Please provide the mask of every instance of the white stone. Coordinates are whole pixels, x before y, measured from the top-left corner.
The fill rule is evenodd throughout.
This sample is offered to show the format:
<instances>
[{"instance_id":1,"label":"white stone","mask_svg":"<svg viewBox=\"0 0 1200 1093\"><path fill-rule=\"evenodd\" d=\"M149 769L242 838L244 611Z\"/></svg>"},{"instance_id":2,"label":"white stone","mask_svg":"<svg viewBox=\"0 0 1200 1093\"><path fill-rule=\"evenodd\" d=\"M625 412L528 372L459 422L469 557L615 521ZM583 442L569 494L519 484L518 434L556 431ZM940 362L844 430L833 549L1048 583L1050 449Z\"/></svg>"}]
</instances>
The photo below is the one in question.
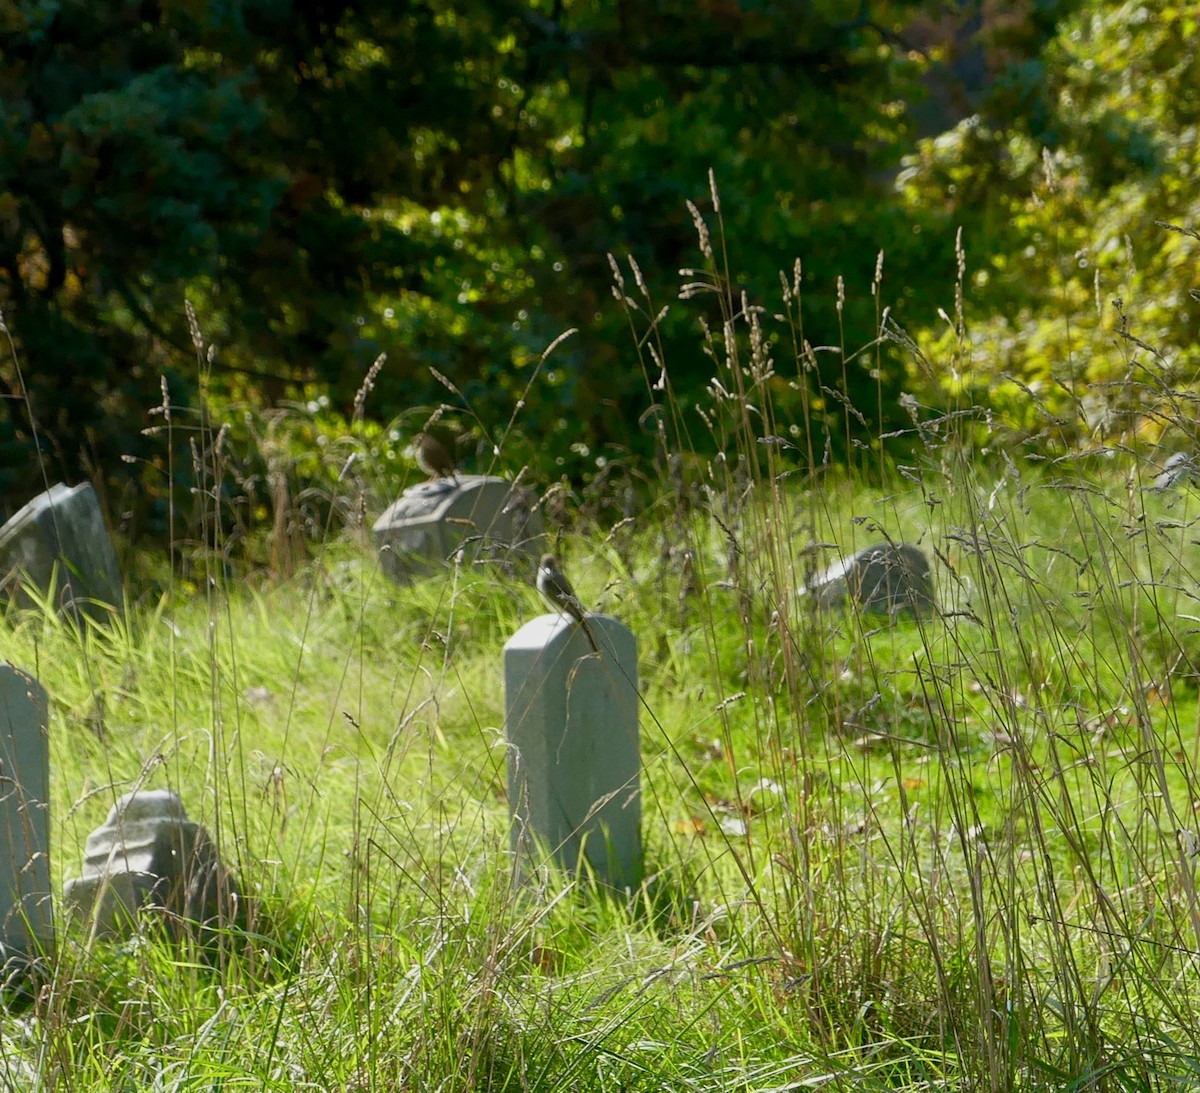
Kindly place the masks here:
<instances>
[{"instance_id":1,"label":"white stone","mask_svg":"<svg viewBox=\"0 0 1200 1093\"><path fill-rule=\"evenodd\" d=\"M543 550L543 523L540 508L530 490L495 476L460 475L453 479L445 478L432 480L407 489L375 522L373 530L384 572L400 583L443 567L461 550L466 562L481 559L508 563L515 570L524 572Z\"/></svg>"},{"instance_id":2,"label":"white stone","mask_svg":"<svg viewBox=\"0 0 1200 1093\"><path fill-rule=\"evenodd\" d=\"M101 619L109 615L103 604L120 609L123 601L121 575L112 543L93 487L88 482L72 487L59 483L31 500L0 528L0 589L26 607L34 602L26 589L29 585L43 595L52 593L58 608L73 615L76 609Z\"/></svg>"},{"instance_id":3,"label":"white stone","mask_svg":"<svg viewBox=\"0 0 1200 1093\"><path fill-rule=\"evenodd\" d=\"M7 664L0 664L0 879L0 937L7 952L34 958L53 947L53 925L49 862L49 786L48 699L45 691L31 676Z\"/></svg>"},{"instance_id":4,"label":"white stone","mask_svg":"<svg viewBox=\"0 0 1200 1093\"><path fill-rule=\"evenodd\" d=\"M569 871L579 868L581 853L600 880L616 888L634 888L642 878L640 763L638 719L637 643L633 634L617 619L589 614L587 623L601 650L594 653L580 625L564 615L543 615L530 621L509 640L504 649L509 800L513 846L524 868L538 863L545 851Z\"/></svg>"},{"instance_id":5,"label":"white stone","mask_svg":"<svg viewBox=\"0 0 1200 1093\"><path fill-rule=\"evenodd\" d=\"M1160 492L1168 489L1183 482L1195 481L1200 471L1195 461L1187 452L1175 452L1162 464L1161 471L1154 480L1152 488Z\"/></svg>"}]
</instances>

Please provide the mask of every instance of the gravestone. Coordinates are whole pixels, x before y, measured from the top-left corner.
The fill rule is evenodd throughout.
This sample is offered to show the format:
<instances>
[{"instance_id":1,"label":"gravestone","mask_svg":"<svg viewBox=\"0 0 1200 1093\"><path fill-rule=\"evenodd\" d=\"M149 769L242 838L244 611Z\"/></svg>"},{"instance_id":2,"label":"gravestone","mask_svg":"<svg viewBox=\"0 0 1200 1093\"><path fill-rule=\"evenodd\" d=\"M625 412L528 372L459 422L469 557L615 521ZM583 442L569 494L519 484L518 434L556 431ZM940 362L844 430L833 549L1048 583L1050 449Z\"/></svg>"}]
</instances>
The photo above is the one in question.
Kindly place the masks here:
<instances>
[{"instance_id":1,"label":"gravestone","mask_svg":"<svg viewBox=\"0 0 1200 1093\"><path fill-rule=\"evenodd\" d=\"M8 664L0 664L0 859L0 934L5 962L14 957L19 963L34 959L53 947L53 927L49 864L49 785L48 702L46 693L34 678Z\"/></svg>"},{"instance_id":2,"label":"gravestone","mask_svg":"<svg viewBox=\"0 0 1200 1093\"><path fill-rule=\"evenodd\" d=\"M617 619L589 614L587 621L601 651L594 653L580 625L565 615L543 615L530 621L509 640L504 649L509 808L512 819L512 845L523 869L538 862L541 850L548 850L559 864L574 872L584 860L602 882L619 889L636 887L642 876L639 728L636 637Z\"/></svg>"},{"instance_id":3,"label":"gravestone","mask_svg":"<svg viewBox=\"0 0 1200 1093\"><path fill-rule=\"evenodd\" d=\"M497 476L461 475L454 478L439 478L411 487L376 520L373 530L384 572L401 583L441 568L460 550L465 562L483 559L506 563L512 571L526 571L543 550L543 523L540 508L530 491Z\"/></svg>"},{"instance_id":4,"label":"gravestone","mask_svg":"<svg viewBox=\"0 0 1200 1093\"><path fill-rule=\"evenodd\" d=\"M93 831L87 839L82 875L64 884L64 901L70 913L89 922L91 937L127 936L136 930L139 913L148 910L159 913L176 936L185 927L218 928L232 924L238 917L240 894L236 881L220 862L215 845L204 827L189 820L179 796L170 790L141 790L121 796L110 811L105 824Z\"/></svg>"},{"instance_id":5,"label":"gravestone","mask_svg":"<svg viewBox=\"0 0 1200 1093\"><path fill-rule=\"evenodd\" d=\"M931 566L924 553L914 545L885 543L870 547L835 563L822 571L802 593L812 596L821 607L831 607L850 602L866 613L893 616L901 612L917 615L931 615L936 606Z\"/></svg>"},{"instance_id":6,"label":"gravestone","mask_svg":"<svg viewBox=\"0 0 1200 1093\"><path fill-rule=\"evenodd\" d=\"M25 607L35 604L28 588L53 597L58 608L73 617L78 610L97 618L107 617L105 606L122 609L122 581L115 553L93 486L86 482L72 488L60 483L31 500L0 528L0 592Z\"/></svg>"}]
</instances>

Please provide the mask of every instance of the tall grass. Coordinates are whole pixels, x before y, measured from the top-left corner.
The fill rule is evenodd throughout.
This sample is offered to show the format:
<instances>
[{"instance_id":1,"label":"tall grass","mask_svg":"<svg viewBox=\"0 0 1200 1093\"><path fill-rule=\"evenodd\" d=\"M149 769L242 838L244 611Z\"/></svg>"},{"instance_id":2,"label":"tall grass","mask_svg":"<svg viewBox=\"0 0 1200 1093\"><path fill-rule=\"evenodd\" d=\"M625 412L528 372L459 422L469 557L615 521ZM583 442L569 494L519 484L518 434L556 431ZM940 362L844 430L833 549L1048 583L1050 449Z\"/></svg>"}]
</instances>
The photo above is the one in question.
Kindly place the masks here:
<instances>
[{"instance_id":1,"label":"tall grass","mask_svg":"<svg viewBox=\"0 0 1200 1093\"><path fill-rule=\"evenodd\" d=\"M914 398L903 460L867 440L841 472L808 424L823 403L857 437L856 409L821 381L801 323L799 269L766 309L731 288L715 191L711 224L696 212L702 262L671 307L696 307L714 375L705 406L678 399L654 332L663 312L634 265L614 261L615 284L657 411L660 481L631 519L600 523L607 497L558 498L552 532L585 601L624 620L640 638L647 882L639 891L600 897L553 868L522 884L509 855L500 653L504 639L539 608L530 589L486 567L458 566L406 588L383 580L362 526L397 489L396 462L374 459L360 422L327 451L324 502L304 515L293 452L278 442L262 455L275 510L260 513L280 579L246 580L220 510L248 480L217 417L184 418L164 395L161 429L188 429L201 482L184 562L131 596L126 617L78 629L48 611L7 613L3 650L50 690L55 879L77 871L85 837L123 791L167 784L214 833L249 897L247 922L213 955L170 945L151 930L122 944L92 943L64 921L51 982L4 1029L0 1082L11 1088L111 1089L764 1090L805 1088L1150 1089L1191 1086L1200 1067L1200 906L1197 901L1197 501L1192 484L1149 489L1160 456L1123 440L1037 462L1006 450L1002 431L981 407L922 408ZM917 542L935 562L940 610L930 618L892 620L822 607L798 592L825 561L881 540ZM881 341L861 351L839 350L844 374L919 350L884 312L882 261L875 274ZM1193 437L1179 392L1147 389L1164 439ZM964 368L970 356L960 290L954 310ZM791 422L779 405L780 384L804 414ZM202 371L207 347L192 323Z\"/></svg>"}]
</instances>

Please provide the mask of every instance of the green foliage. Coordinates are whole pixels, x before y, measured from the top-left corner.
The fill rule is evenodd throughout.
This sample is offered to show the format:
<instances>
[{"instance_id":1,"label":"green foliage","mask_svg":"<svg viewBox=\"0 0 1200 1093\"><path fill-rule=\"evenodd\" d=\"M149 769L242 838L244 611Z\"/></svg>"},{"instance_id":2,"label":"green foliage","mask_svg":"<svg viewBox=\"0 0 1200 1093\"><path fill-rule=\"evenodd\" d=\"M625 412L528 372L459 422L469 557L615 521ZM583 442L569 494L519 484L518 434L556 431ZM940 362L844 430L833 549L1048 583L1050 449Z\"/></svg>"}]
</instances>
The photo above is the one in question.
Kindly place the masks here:
<instances>
[{"instance_id":1,"label":"green foliage","mask_svg":"<svg viewBox=\"0 0 1200 1093\"><path fill-rule=\"evenodd\" d=\"M54 441L55 473L114 478L156 454L141 430L164 371L177 404L194 404L197 379L180 300L186 291L215 350L206 381L212 391L270 406L316 383L346 416L371 361L388 354L368 411L387 421L409 406L446 397L431 368L448 377L489 446L508 444L515 460L534 459L552 473L595 474L615 452L650 447L633 425L651 401L641 368L629 350L624 315L611 305L608 253L636 257L659 310L678 292L677 270L698 260L686 199L710 215L709 170L722 194L730 275L754 299L775 291L779 270L805 260L805 330L812 343L856 347L874 338L878 302L867 297L878 249L887 250L900 314L939 270L901 207L885 200L887 178L910 131L907 110L921 65L902 33L924 5L914 0L880 0L852 14L840 3L737 4L549 7L481 3L373 8L351 3L98 8L70 0L44 4L6 0L0 12L0 302L23 346L33 416ZM668 311L655 330L680 391L698 391L708 379L705 361L689 352L695 317ZM1 368L8 443L28 444L30 420L10 361ZM877 410L877 377L836 367L821 376ZM578 331L539 372L543 349L569 327ZM845 275L847 304L835 322L828 318L839 275ZM9 493L32 482L20 465L7 467ZM901 370L889 361L882 383L894 392ZM136 517L162 526L161 511Z\"/></svg>"},{"instance_id":2,"label":"green foliage","mask_svg":"<svg viewBox=\"0 0 1200 1093\"><path fill-rule=\"evenodd\" d=\"M925 141L901 177L906 198L915 209L937 210L945 231L962 224L968 271L965 282L966 332L928 325L921 340L933 368L919 377L930 397L989 405L1016 433L1039 437L1053 449L1064 443L1064 418L1099 442L1162 434L1169 391L1197 376L1198 311L1188 296L1200 252L1196 176L1200 73L1194 51L1187 44L1200 16L1197 4L1081 3L1043 54L1035 80L997 99L999 108L1034 99L1039 108L969 119L947 134Z\"/></svg>"},{"instance_id":3,"label":"green foliage","mask_svg":"<svg viewBox=\"0 0 1200 1093\"><path fill-rule=\"evenodd\" d=\"M1153 427L1165 386L1192 373L1195 324L1184 290L1196 240L1152 227L1155 218L1187 226L1192 210L1196 62L1184 46L1194 7L1047 3L940 23L937 5L916 0L877 0L849 13L843 3L584 5L457 4L379 9L350 4L138 8L6 0L0 11L0 307L21 343L25 384L9 359L0 364L4 496L18 499L38 484L29 413L41 425L51 474L104 479L127 531L166 530L169 490L182 508L195 473L188 428L144 435L164 374L177 412L240 401L269 416L288 401L322 397L348 422L371 362L388 355L365 405L368 417L395 424L413 407L447 403L483 449L549 479L605 478L618 463L637 481L656 446L650 414L663 365L681 403L702 398L712 370L694 335L706 323L718 346L743 302L772 309L781 270L794 284L789 327L766 332L777 372L776 413L836 458L909 419L898 396L909 388L929 403L984 402L1017 432L1062 444L1061 408L1081 399L1088 428L1104 438ZM882 313L916 335L929 367L915 369L892 343L875 344ZM677 298L695 268L722 277L727 301ZM611 254L628 274L641 353L629 342L630 308L614 304ZM957 227L964 227L966 328L951 303ZM199 369L180 303L185 293L198 311L204 339ZM917 131L937 133L921 143L894 188L895 170ZM933 319L942 298L952 329ZM980 113L955 127L966 103ZM1153 359L1126 332L1164 354Z\"/></svg>"}]
</instances>

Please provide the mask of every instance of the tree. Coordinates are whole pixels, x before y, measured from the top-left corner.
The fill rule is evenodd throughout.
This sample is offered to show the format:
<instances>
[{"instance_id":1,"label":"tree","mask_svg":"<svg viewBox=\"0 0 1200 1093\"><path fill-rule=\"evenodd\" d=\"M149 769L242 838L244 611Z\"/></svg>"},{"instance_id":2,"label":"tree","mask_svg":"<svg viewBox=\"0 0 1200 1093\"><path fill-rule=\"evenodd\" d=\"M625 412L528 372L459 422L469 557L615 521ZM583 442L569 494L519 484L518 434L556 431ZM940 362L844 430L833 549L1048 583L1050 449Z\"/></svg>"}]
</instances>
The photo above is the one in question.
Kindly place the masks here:
<instances>
[{"instance_id":1,"label":"tree","mask_svg":"<svg viewBox=\"0 0 1200 1093\"><path fill-rule=\"evenodd\" d=\"M874 337L875 305L869 291L880 246L895 254L898 282L915 294L928 261L927 246L915 247L907 213L885 199L900 140L908 131L904 103L915 69L898 30L916 4L874 4L849 13L842 3L788 3L630 4L510 5L497 10L499 55L509 60L495 84L505 93L491 109L511 121L510 145L489 185L471 185L442 208L421 208L402 198L383 207L431 240L452 232L458 251L441 292L377 300L364 316L362 336L410 364L428 363L450 377L482 419L504 423L521 395L521 430L538 441L526 454L552 455L573 474L594 472L597 459L638 446L634 423L649 399L622 311L611 306L609 256L634 256L658 305L675 300L681 268L701 260L687 200L709 210L709 170L725 198L723 212L733 284L757 299L778 300L779 273L803 255L814 295L806 306L812 340L856 346ZM681 395L691 398L710 378L694 315L675 305L658 328ZM529 392L524 389L542 349L568 327L578 330ZM850 398L874 407L877 387L867 367L849 371ZM390 367L379 383L384 405L412 386L408 367ZM842 333L835 303L839 273L851 283ZM840 363L824 378L841 386Z\"/></svg>"},{"instance_id":2,"label":"tree","mask_svg":"<svg viewBox=\"0 0 1200 1093\"><path fill-rule=\"evenodd\" d=\"M385 19L353 4L160 6L146 3L96 5L69 0L39 4L2 0L0 21L0 304L21 341L33 411L50 442L55 474L78 475L94 464L111 476L122 456L148 456L162 449L140 436L147 409L160 401L160 375L167 373L171 398L185 405L196 378L182 311L184 290L194 294L214 335L237 347L217 368L269 392L315 376L336 353L365 270L391 290L420 282L419 265L432 259L431 249L409 246L403 231L378 232L359 212L398 183L426 196L432 188L409 133L433 116L462 122L461 135L471 136L474 124L451 108L461 36L419 4L388 23L388 56L373 47L372 33ZM7 416L3 435L11 447L29 443L28 419L11 363L1 371ZM27 461L6 466L5 497L18 496L38 478ZM399 114L377 110L386 101L404 103ZM402 77L428 66L429 78Z\"/></svg>"},{"instance_id":3,"label":"tree","mask_svg":"<svg viewBox=\"0 0 1200 1093\"><path fill-rule=\"evenodd\" d=\"M268 401L315 384L348 414L371 361L389 354L368 408L386 418L411 403L441 398L431 366L447 377L483 423L507 422L523 394L520 424L535 444L513 450L578 474L594 473L603 445L637 446L633 423L648 401L623 317L609 302L608 253L634 255L656 300L673 300L680 266L695 265L696 243L685 200L706 209L710 168L719 184L732 281L758 300L778 297L778 272L804 259L810 340L857 346L875 336L876 304L868 292L882 247L901 311L926 290L932 269L930 237L913 234L922 217L888 197L920 61L904 34L921 0L873 0L850 12L841 1L664 0L650 5L581 0L369 4L349 2L189 5L0 0L0 305L21 342L27 386L60 475L162 473L162 440L141 435L165 374L172 403L188 405L195 387ZM691 316L675 306L660 328L682 394L702 389L708 373ZM0 442L20 450L30 438L12 362L0 365L6 400ZM865 366L822 377L872 407L880 390ZM217 354L198 371L181 304L188 295ZM580 330L528 392L533 361L568 326ZM6 498L33 486L30 461L10 461L3 473ZM881 381L892 401L901 372L891 363ZM838 275L848 283L845 311L833 308ZM932 243L949 265L950 240Z\"/></svg>"},{"instance_id":4,"label":"tree","mask_svg":"<svg viewBox=\"0 0 1200 1093\"><path fill-rule=\"evenodd\" d=\"M1171 388L1189 385L1197 373L1200 320L1188 294L1200 249L1195 230L1200 210L1196 187L1200 114L1200 62L1186 43L1200 24L1200 5L1185 2L1152 8L1135 2L1114 6L1090 0L1063 22L1036 61L1002 87L992 110L923 145L905 174L905 193L914 208L937 212L946 231L963 224L970 271L967 282L967 338L960 348L943 324L926 326L921 338L928 360L960 363L924 380L931 398L960 398L992 406L1000 422L1018 435L1054 446L1090 439L1098 444L1161 434L1160 404Z\"/></svg>"}]
</instances>

